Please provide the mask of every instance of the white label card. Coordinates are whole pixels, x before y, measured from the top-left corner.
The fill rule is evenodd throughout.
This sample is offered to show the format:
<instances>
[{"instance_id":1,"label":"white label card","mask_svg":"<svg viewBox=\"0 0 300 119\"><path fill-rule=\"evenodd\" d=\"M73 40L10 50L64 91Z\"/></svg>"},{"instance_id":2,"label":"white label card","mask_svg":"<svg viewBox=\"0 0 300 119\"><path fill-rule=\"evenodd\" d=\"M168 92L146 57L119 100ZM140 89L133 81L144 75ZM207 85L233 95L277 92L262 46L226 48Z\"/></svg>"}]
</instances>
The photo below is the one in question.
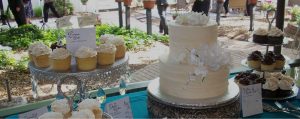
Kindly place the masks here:
<instances>
[{"instance_id":1,"label":"white label card","mask_svg":"<svg viewBox=\"0 0 300 119\"><path fill-rule=\"evenodd\" d=\"M37 119L39 116L43 115L43 114L48 112L48 108L47 107L43 107L41 108L24 113L20 114L19 113L19 118L22 119Z\"/></svg>"},{"instance_id":2,"label":"white label card","mask_svg":"<svg viewBox=\"0 0 300 119\"><path fill-rule=\"evenodd\" d=\"M124 97L124 98L117 100L113 102L111 102L105 105L105 111L109 114L114 118L133 118L132 111L131 109L129 97Z\"/></svg>"},{"instance_id":3,"label":"white label card","mask_svg":"<svg viewBox=\"0 0 300 119\"><path fill-rule=\"evenodd\" d=\"M241 93L241 102L243 118L244 117L250 116L258 114L263 113L262 100L262 89L261 84L253 84L255 85L241 86L240 85Z\"/></svg>"},{"instance_id":4,"label":"white label card","mask_svg":"<svg viewBox=\"0 0 300 119\"><path fill-rule=\"evenodd\" d=\"M94 49L96 49L96 33L95 28L82 28L78 29L72 29L66 30L67 49L74 55L77 50L82 46L88 47Z\"/></svg>"}]
</instances>

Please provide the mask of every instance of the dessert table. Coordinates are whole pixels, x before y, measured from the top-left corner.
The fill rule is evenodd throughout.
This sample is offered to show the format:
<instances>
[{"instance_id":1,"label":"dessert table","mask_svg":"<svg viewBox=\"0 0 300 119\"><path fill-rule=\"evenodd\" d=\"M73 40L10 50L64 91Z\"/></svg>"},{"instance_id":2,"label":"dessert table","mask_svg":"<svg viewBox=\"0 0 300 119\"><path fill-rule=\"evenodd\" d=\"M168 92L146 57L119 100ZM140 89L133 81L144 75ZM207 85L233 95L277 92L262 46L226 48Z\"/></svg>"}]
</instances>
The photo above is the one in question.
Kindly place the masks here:
<instances>
[{"instance_id":1,"label":"dessert table","mask_svg":"<svg viewBox=\"0 0 300 119\"><path fill-rule=\"evenodd\" d=\"M124 97L128 96L130 100L131 107L134 119L135 118L149 118L152 116L148 113L147 104L148 97L147 94L147 86L149 82L150 81L145 81L147 82L142 82L134 84L130 84L128 87L128 93L122 96L118 95L118 89L116 88L114 89L104 90L109 93L107 93L107 98L105 101L100 107L105 111L104 109L105 105L106 104L110 102L115 101ZM258 115L247 117L248 118L296 118L293 116L289 115L285 113L279 112L265 112L263 113ZM284 100L287 101L288 101L298 106L300 105L300 100L296 99L292 98L294 99ZM18 118L18 114L13 114L15 115L11 115L4 118L6 119L16 119ZM274 106L274 101L264 100L263 102ZM232 80L236 73L231 73L230 78L230 80Z\"/></svg>"}]
</instances>

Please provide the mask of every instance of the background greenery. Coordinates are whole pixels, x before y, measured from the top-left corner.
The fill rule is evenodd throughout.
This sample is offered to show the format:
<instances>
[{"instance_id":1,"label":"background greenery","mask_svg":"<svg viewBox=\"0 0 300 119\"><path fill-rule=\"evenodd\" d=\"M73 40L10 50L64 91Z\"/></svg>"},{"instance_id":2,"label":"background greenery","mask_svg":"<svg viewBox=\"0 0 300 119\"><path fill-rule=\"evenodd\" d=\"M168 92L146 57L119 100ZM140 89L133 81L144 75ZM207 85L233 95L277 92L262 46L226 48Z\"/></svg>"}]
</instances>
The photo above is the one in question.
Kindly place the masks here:
<instances>
[{"instance_id":1,"label":"background greenery","mask_svg":"<svg viewBox=\"0 0 300 119\"><path fill-rule=\"evenodd\" d=\"M64 11L64 5L65 3L66 11L65 10L66 14L64 15L69 15L73 14L74 9L73 4L69 1L71 0L56 0L54 4L55 7L58 13L62 13L59 15L63 15Z\"/></svg>"},{"instance_id":2,"label":"background greenery","mask_svg":"<svg viewBox=\"0 0 300 119\"><path fill-rule=\"evenodd\" d=\"M36 7L32 10L34 11L34 16L37 17L42 17L42 7Z\"/></svg>"},{"instance_id":3,"label":"background greenery","mask_svg":"<svg viewBox=\"0 0 300 119\"><path fill-rule=\"evenodd\" d=\"M13 58L15 51L27 50L30 44L36 41L40 41L49 46L57 41L58 37L64 37L65 33L63 30L53 29L42 30L38 27L34 25L25 25L18 28L4 29L0 29L0 44L4 46L8 46L12 47L13 51L0 51L0 69L12 69L20 71L24 71L27 69L28 57L22 58L22 60L17 60ZM134 50L144 48L151 45L155 41L159 41L164 43L168 43L170 37L157 34L151 35L147 35L147 33L137 29L128 30L124 28L120 28L117 26L104 24L102 25L96 26L96 30L97 44L100 44L99 39L100 36L106 34L111 34L118 35L124 38L128 50Z\"/></svg>"}]
</instances>

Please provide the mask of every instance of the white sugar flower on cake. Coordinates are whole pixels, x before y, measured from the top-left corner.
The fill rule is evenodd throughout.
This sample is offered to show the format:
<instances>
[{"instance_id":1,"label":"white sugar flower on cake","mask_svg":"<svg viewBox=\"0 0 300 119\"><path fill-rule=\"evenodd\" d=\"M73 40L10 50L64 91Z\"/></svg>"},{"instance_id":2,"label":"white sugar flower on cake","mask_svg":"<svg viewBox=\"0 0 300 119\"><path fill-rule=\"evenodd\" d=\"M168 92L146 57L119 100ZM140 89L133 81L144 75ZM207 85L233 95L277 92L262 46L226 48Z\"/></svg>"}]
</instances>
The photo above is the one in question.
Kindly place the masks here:
<instances>
[{"instance_id":1,"label":"white sugar flower on cake","mask_svg":"<svg viewBox=\"0 0 300 119\"><path fill-rule=\"evenodd\" d=\"M194 12L190 12L188 13L184 13L179 15L176 19L175 23L183 25L194 25L201 26L206 25L209 21L209 17L207 16L203 13Z\"/></svg>"}]
</instances>

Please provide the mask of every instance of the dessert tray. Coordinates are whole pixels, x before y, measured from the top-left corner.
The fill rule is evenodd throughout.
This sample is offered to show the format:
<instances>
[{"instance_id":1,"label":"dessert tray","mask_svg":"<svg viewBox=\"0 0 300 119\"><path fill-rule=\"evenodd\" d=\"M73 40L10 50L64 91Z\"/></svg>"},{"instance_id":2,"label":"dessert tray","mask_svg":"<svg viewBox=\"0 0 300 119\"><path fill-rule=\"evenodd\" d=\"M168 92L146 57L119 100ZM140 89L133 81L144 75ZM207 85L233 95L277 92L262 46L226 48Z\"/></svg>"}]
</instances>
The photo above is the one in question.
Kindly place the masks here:
<instances>
[{"instance_id":1,"label":"dessert tray","mask_svg":"<svg viewBox=\"0 0 300 119\"><path fill-rule=\"evenodd\" d=\"M290 58L286 56L284 56L286 60L286 61L285 65L283 69L275 69L271 71L263 71L259 69L255 69L248 66L247 59L243 59L241 62L242 65L251 69L261 72L280 72L284 70L290 69L290 67L288 63L289 60L290 62Z\"/></svg>"},{"instance_id":2,"label":"dessert tray","mask_svg":"<svg viewBox=\"0 0 300 119\"><path fill-rule=\"evenodd\" d=\"M266 100L285 100L293 98L297 96L298 94L298 87L296 86L294 86L292 90L292 95L284 97L275 97L277 98L273 97L272 98L270 97L264 97L263 95L263 99Z\"/></svg>"}]
</instances>

